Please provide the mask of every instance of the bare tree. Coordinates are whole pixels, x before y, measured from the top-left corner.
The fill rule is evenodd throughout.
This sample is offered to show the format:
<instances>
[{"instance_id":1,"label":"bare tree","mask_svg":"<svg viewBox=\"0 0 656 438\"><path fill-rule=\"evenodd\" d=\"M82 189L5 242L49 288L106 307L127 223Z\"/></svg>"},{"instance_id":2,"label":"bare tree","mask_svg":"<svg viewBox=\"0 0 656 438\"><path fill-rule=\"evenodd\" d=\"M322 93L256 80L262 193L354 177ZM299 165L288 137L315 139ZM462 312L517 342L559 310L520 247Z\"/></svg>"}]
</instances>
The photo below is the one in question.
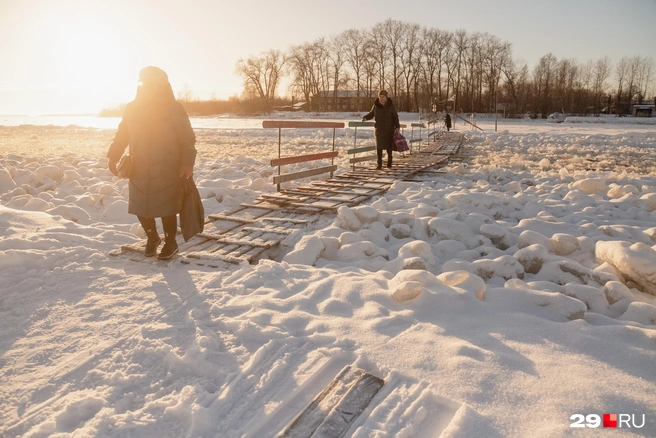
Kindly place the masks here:
<instances>
[{"instance_id":1,"label":"bare tree","mask_svg":"<svg viewBox=\"0 0 656 438\"><path fill-rule=\"evenodd\" d=\"M420 26L416 24L408 24L404 29L400 45L399 66L404 79L405 91L405 96L406 100L404 110L411 111L411 92L415 86L420 67L419 61L421 60L420 55ZM415 105L417 103L415 94Z\"/></svg>"},{"instance_id":2,"label":"bare tree","mask_svg":"<svg viewBox=\"0 0 656 438\"><path fill-rule=\"evenodd\" d=\"M367 86L363 87L363 80L365 76L366 68L366 58L368 55L366 49L367 43L365 33L356 29L351 29L342 33L343 37L344 53L347 65L350 67L354 74L354 80L356 92L356 111L362 111L362 101L361 90Z\"/></svg>"},{"instance_id":3,"label":"bare tree","mask_svg":"<svg viewBox=\"0 0 656 438\"><path fill-rule=\"evenodd\" d=\"M627 57L623 57L618 63L616 67L617 90L616 99L616 114L619 115L621 114L621 106L623 90L628 73L629 67L629 60Z\"/></svg>"},{"instance_id":4,"label":"bare tree","mask_svg":"<svg viewBox=\"0 0 656 438\"><path fill-rule=\"evenodd\" d=\"M553 92L555 71L557 60L553 54L550 53L542 57L541 57L534 71L533 75L535 91L535 99L534 106L535 112L540 112L544 118L552 108L552 96Z\"/></svg>"},{"instance_id":5,"label":"bare tree","mask_svg":"<svg viewBox=\"0 0 656 438\"><path fill-rule=\"evenodd\" d=\"M596 112L597 107L601 108L602 102L602 95L606 94L607 87L606 82L610 77L612 69L612 64L611 59L607 57L601 58L594 63L592 67L592 83L593 81L592 92L595 100L593 106Z\"/></svg>"},{"instance_id":6,"label":"bare tree","mask_svg":"<svg viewBox=\"0 0 656 438\"><path fill-rule=\"evenodd\" d=\"M388 49L386 33L384 26L384 23L379 23L374 25L370 32L368 48L373 60L375 63L378 74L377 81L377 86L379 89L386 88L386 69L388 61Z\"/></svg>"},{"instance_id":7,"label":"bare tree","mask_svg":"<svg viewBox=\"0 0 656 438\"><path fill-rule=\"evenodd\" d=\"M529 83L529 76L528 67L525 62L516 60L509 58L501 67L505 80L505 85L509 92L510 97L512 100L514 112L516 114L524 114L526 111L526 102L530 88Z\"/></svg>"},{"instance_id":8,"label":"bare tree","mask_svg":"<svg viewBox=\"0 0 656 438\"><path fill-rule=\"evenodd\" d=\"M236 71L244 80L245 87L255 89L263 102L267 111L271 110L276 91L283 73L283 69L286 62L286 57L279 50L269 50L258 57L253 56L245 60L241 59L237 62Z\"/></svg>"},{"instance_id":9,"label":"bare tree","mask_svg":"<svg viewBox=\"0 0 656 438\"><path fill-rule=\"evenodd\" d=\"M345 73L346 55L344 45L345 47L345 39L342 35L338 35L330 40L327 46L327 51L332 75L333 93L333 107L337 107L337 96L339 88L346 82L347 76Z\"/></svg>"},{"instance_id":10,"label":"bare tree","mask_svg":"<svg viewBox=\"0 0 656 438\"><path fill-rule=\"evenodd\" d=\"M642 104L642 99L646 98L648 95L650 84L652 83L654 72L654 60L651 58L644 57L646 58L642 58L638 78L638 85L637 85L639 96L639 104Z\"/></svg>"}]
</instances>

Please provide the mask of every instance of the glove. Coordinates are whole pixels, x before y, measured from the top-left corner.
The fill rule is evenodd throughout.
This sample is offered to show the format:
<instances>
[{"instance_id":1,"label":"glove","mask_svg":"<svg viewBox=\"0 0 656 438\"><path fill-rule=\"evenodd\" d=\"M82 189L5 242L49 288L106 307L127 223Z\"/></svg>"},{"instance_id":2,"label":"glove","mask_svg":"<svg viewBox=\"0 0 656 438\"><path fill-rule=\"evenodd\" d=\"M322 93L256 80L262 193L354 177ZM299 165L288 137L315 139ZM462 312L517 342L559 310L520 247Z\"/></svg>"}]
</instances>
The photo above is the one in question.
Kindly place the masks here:
<instances>
[{"instance_id":1,"label":"glove","mask_svg":"<svg viewBox=\"0 0 656 438\"><path fill-rule=\"evenodd\" d=\"M111 175L117 176L117 161L113 160L109 160L108 165L109 172L113 174Z\"/></svg>"}]
</instances>

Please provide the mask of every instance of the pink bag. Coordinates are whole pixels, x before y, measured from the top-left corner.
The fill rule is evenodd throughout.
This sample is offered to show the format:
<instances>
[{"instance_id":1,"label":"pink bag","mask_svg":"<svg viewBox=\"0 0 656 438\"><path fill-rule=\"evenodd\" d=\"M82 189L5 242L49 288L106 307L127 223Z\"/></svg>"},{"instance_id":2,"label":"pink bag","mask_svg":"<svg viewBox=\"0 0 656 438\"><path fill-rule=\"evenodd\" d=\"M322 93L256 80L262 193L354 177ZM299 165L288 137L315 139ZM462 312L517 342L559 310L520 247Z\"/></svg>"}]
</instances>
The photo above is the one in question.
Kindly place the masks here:
<instances>
[{"instance_id":1,"label":"pink bag","mask_svg":"<svg viewBox=\"0 0 656 438\"><path fill-rule=\"evenodd\" d=\"M409 147L405 137L401 134L396 132L394 136L394 140L396 147L397 152L402 152L409 151Z\"/></svg>"}]
</instances>

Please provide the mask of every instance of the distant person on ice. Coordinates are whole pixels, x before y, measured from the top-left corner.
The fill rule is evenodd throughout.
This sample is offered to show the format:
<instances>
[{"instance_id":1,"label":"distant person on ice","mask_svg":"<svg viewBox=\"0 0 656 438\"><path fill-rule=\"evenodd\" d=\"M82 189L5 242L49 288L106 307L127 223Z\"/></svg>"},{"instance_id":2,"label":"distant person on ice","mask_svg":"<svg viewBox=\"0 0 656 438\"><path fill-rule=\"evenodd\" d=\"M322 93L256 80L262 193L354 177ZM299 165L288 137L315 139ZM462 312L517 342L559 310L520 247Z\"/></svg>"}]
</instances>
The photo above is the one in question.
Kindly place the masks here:
<instances>
[{"instance_id":1,"label":"distant person on ice","mask_svg":"<svg viewBox=\"0 0 656 438\"><path fill-rule=\"evenodd\" d=\"M449 113L446 113L445 118L445 125L447 129L447 132L449 132L452 125L451 124L451 117Z\"/></svg>"},{"instance_id":2,"label":"distant person on ice","mask_svg":"<svg viewBox=\"0 0 656 438\"><path fill-rule=\"evenodd\" d=\"M176 101L166 73L158 67L149 66L142 69L139 74L139 84L135 99L127 105L113 142L108 151L109 169L112 174L117 175L117 164L128 146L133 165L129 185L129 203L128 212L137 216L147 235L145 257L151 257L155 255L161 242L156 226L155 218L160 216L165 236L164 244L157 258L163 260L172 258L179 250L176 242L177 226L177 217L182 205L182 189L181 178L190 178L193 174L196 153L195 144L196 139L188 117L182 105Z\"/></svg>"},{"instance_id":3,"label":"distant person on ice","mask_svg":"<svg viewBox=\"0 0 656 438\"><path fill-rule=\"evenodd\" d=\"M391 98L388 98L388 93L384 90L380 90L370 112L363 117L362 121L370 120L375 117L375 137L377 149L377 169L382 169L382 164L383 150L387 150L387 168L392 168L392 157L394 141L394 134L400 127L398 115Z\"/></svg>"}]
</instances>

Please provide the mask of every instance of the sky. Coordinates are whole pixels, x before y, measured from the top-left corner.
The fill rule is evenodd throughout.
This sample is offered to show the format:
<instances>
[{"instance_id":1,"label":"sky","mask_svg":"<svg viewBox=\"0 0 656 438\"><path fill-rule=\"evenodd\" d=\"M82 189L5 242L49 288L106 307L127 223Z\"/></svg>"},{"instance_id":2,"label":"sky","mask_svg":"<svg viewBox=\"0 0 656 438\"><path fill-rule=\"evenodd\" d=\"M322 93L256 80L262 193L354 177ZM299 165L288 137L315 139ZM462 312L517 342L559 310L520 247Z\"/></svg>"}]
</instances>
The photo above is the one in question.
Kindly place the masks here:
<instances>
[{"instance_id":1,"label":"sky","mask_svg":"<svg viewBox=\"0 0 656 438\"><path fill-rule=\"evenodd\" d=\"M129 101L134 97L139 69L147 65L157 65L165 70L175 91L191 90L197 98L227 98L241 93L243 85L235 70L236 61L272 49L286 50L293 45L336 35L350 28L366 29L389 18L445 30L464 29L468 32L488 32L512 44L514 57L524 59L532 69L541 56L551 53L558 58L574 58L582 62L608 56L615 62L625 56L644 56L656 59L656 0L465 0L461 1L379 0L373 2L345 0L322 1L308 0L250 0L246 1L204 0L0 0L0 114L67 114L96 113L101 109Z\"/></svg>"}]
</instances>

